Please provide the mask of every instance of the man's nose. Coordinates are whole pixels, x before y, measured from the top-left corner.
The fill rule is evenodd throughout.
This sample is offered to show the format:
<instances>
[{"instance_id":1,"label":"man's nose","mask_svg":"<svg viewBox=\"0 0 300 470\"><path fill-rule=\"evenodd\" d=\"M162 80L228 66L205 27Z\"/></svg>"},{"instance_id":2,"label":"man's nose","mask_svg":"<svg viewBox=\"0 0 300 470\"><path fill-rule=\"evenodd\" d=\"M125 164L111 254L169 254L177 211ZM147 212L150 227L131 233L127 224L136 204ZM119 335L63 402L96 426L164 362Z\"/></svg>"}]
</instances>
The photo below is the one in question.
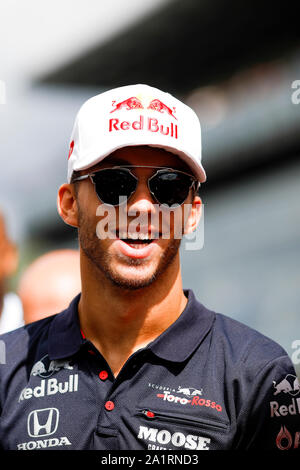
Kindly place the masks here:
<instances>
[{"instance_id":1,"label":"man's nose","mask_svg":"<svg viewBox=\"0 0 300 470\"><path fill-rule=\"evenodd\" d=\"M155 205L155 201L154 201L150 192L146 181L139 181L135 193L131 197L128 202L128 213L132 212L134 216L137 212L143 213L147 213L151 214L156 210Z\"/></svg>"}]
</instances>

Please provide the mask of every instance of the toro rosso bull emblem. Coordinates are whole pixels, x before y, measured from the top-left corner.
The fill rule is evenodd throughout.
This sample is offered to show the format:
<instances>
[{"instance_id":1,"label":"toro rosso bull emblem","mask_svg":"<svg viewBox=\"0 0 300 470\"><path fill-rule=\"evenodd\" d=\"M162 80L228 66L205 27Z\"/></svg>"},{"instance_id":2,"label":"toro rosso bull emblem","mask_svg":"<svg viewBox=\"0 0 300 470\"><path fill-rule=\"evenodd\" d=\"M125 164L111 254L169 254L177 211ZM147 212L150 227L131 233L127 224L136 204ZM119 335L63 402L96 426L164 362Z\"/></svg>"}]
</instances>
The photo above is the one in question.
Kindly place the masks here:
<instances>
[{"instance_id":1,"label":"toro rosso bull emblem","mask_svg":"<svg viewBox=\"0 0 300 470\"><path fill-rule=\"evenodd\" d=\"M73 367L70 363L71 361L66 359L62 360L53 360L49 362L48 355L47 355L42 358L42 359L35 363L31 371L30 375L34 376L38 376L44 378L50 377L52 375L56 372L62 369L67 369L72 371Z\"/></svg>"},{"instance_id":2,"label":"toro rosso bull emblem","mask_svg":"<svg viewBox=\"0 0 300 470\"><path fill-rule=\"evenodd\" d=\"M111 109L110 113L114 113L116 111L123 109L128 110L145 109L140 99L136 97L131 97L118 103L115 101L111 102L115 109ZM174 114L176 110L173 106L173 110L160 100L158 99L153 99L147 107L147 109L156 111L160 113L167 113L172 117L177 120L176 116Z\"/></svg>"},{"instance_id":3,"label":"toro rosso bull emblem","mask_svg":"<svg viewBox=\"0 0 300 470\"><path fill-rule=\"evenodd\" d=\"M199 390L193 387L190 387L184 388L180 386L179 385L177 392L177 393L181 393L188 396L202 395L203 391L203 389L201 389Z\"/></svg>"},{"instance_id":4,"label":"toro rosso bull emblem","mask_svg":"<svg viewBox=\"0 0 300 470\"><path fill-rule=\"evenodd\" d=\"M275 383L277 382L273 381L273 385L275 389L274 395L276 395L282 392L293 396L297 395L300 391L300 384L298 379L295 375L289 374L284 378L284 379L277 384Z\"/></svg>"}]
</instances>

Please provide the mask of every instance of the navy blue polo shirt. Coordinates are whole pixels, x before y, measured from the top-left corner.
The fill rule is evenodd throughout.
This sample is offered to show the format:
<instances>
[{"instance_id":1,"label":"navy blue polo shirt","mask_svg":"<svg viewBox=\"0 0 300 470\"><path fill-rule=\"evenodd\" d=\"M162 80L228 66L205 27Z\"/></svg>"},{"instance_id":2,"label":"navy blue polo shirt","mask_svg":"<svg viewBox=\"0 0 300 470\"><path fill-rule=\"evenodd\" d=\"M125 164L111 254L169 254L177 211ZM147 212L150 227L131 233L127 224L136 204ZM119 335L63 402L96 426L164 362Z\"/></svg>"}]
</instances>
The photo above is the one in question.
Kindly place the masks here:
<instances>
[{"instance_id":1,"label":"navy blue polo shirt","mask_svg":"<svg viewBox=\"0 0 300 470\"><path fill-rule=\"evenodd\" d=\"M79 296L75 298L65 311L1 336L1 344L5 346L5 359L0 365L0 447L9 450L57 449L68 450L181 450L186 451L240 449L300 449L300 387L294 368L285 351L276 343L250 328L230 318L207 309L195 299L192 291L185 291L189 301L181 315L170 327L151 343L136 352L129 358L116 378L112 374L109 365L92 343L81 334L77 307Z\"/></svg>"}]
</instances>

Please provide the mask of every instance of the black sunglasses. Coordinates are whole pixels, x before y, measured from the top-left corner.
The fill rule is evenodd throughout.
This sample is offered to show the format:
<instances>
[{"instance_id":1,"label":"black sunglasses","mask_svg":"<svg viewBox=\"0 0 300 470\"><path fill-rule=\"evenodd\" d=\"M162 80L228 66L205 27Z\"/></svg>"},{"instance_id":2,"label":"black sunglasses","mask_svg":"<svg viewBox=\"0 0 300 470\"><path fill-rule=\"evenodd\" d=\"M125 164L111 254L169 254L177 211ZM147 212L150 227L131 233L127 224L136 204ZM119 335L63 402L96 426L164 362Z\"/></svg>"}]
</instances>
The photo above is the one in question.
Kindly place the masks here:
<instances>
[{"instance_id":1,"label":"black sunglasses","mask_svg":"<svg viewBox=\"0 0 300 470\"><path fill-rule=\"evenodd\" d=\"M193 176L182 171L164 167L160 167L137 165L128 165L124 166L115 166L111 168L100 169L93 173L77 177L71 182L80 181L89 178L94 185L98 197L102 203L114 206L120 205L120 197L125 197L126 201L135 193L138 183L138 178L131 172L129 168L153 168L158 170L153 175L149 177L147 182L149 191L156 202L162 205L170 206L175 205L182 205L187 198L190 190L193 187L196 192L200 185L197 179Z\"/></svg>"}]
</instances>

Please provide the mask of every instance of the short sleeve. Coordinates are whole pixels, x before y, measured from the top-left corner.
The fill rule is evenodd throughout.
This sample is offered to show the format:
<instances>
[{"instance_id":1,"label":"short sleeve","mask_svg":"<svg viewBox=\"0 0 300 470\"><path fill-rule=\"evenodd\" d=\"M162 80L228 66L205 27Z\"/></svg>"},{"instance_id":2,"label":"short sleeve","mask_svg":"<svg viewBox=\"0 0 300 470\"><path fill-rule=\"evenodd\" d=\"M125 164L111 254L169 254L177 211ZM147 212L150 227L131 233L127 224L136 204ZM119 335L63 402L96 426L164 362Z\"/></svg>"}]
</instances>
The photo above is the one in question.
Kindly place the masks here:
<instances>
[{"instance_id":1,"label":"short sleeve","mask_svg":"<svg viewBox=\"0 0 300 470\"><path fill-rule=\"evenodd\" d=\"M256 373L250 386L247 394L244 398L237 422L237 437L236 448L246 450L300 450L300 384L293 365L288 356L282 356L269 362L260 370Z\"/></svg>"}]
</instances>

